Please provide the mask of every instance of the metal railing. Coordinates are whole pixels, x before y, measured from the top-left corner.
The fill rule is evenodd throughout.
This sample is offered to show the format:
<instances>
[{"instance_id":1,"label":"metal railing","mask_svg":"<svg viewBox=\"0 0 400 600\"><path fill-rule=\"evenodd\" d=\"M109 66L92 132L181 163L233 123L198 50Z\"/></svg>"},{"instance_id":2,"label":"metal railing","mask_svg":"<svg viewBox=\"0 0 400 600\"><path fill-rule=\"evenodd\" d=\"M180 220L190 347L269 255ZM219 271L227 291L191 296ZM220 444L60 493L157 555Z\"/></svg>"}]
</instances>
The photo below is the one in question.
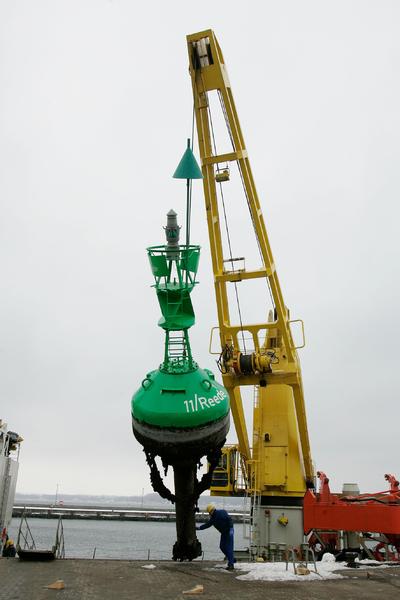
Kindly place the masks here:
<instances>
[{"instance_id":1,"label":"metal railing","mask_svg":"<svg viewBox=\"0 0 400 600\"><path fill-rule=\"evenodd\" d=\"M53 551L55 558L60 559L65 558L65 551L64 532L63 523L60 515L58 522L56 533L55 545L53 547Z\"/></svg>"},{"instance_id":2,"label":"metal railing","mask_svg":"<svg viewBox=\"0 0 400 600\"><path fill-rule=\"evenodd\" d=\"M18 531L17 544L16 546L17 552L21 549L24 550L36 550L36 545L27 520L25 513L22 513L19 529ZM21 539L23 542L23 546L21 546Z\"/></svg>"},{"instance_id":3,"label":"metal railing","mask_svg":"<svg viewBox=\"0 0 400 600\"><path fill-rule=\"evenodd\" d=\"M20 526L19 527L16 548L18 553L22 551L34 552L38 550L31 531L25 512L21 516ZM56 532L55 542L50 551L56 559L61 559L65 558L65 551L64 530L61 515L58 520Z\"/></svg>"}]
</instances>

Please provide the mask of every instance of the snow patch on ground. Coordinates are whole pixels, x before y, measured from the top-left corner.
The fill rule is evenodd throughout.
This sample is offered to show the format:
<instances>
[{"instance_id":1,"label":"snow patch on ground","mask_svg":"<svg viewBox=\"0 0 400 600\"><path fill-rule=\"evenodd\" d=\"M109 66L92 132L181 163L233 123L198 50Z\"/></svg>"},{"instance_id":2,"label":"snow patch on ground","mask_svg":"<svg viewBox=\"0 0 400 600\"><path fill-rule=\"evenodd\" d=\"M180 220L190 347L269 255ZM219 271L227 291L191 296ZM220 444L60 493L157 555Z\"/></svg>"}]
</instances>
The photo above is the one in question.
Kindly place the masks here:
<instances>
[{"instance_id":1,"label":"snow patch on ground","mask_svg":"<svg viewBox=\"0 0 400 600\"><path fill-rule=\"evenodd\" d=\"M387 568L393 565L374 560L368 559L359 560L357 557L354 562L358 565L359 565L359 568L377 567L382 568Z\"/></svg>"},{"instance_id":2,"label":"snow patch on ground","mask_svg":"<svg viewBox=\"0 0 400 600\"><path fill-rule=\"evenodd\" d=\"M346 562L336 562L334 554L327 553L323 556L321 561L316 562L317 573L315 572L313 563L308 563L307 567L311 573L307 575L298 575L294 573L293 563L289 563L286 571L286 562L264 563L253 562L251 563L235 563L235 571L245 571L244 574L237 576L237 579L251 581L257 580L276 581L308 581L325 579L342 579L347 577L337 571L346 569ZM365 560L357 561L360 569L365 569L378 566L381 568L390 565L383 565L377 561Z\"/></svg>"},{"instance_id":3,"label":"snow patch on ground","mask_svg":"<svg viewBox=\"0 0 400 600\"><path fill-rule=\"evenodd\" d=\"M265 580L266 581L300 581L307 582L315 580L340 579L346 578L347 575L338 573L337 571L346 569L347 562L336 562L334 554L327 553L323 556L321 561L316 562L317 574L314 570L314 564L309 562L307 567L311 573L307 575L298 575L294 572L293 563L289 563L286 570L286 562L239 562L235 563L235 570L233 574L238 579L245 581ZM390 565L384 565L378 561L366 560L357 561L360 570L378 566L381 568ZM232 576L232 572L226 571L226 564L216 564L212 570L218 569ZM296 567L301 565L297 562Z\"/></svg>"},{"instance_id":4,"label":"snow patch on ground","mask_svg":"<svg viewBox=\"0 0 400 600\"><path fill-rule=\"evenodd\" d=\"M293 563L289 563L286 571L286 562L255 562L247 563L237 562L235 565L235 571L245 572L237 576L237 579L248 581L260 580L271 581L308 581L326 579L341 579L345 576L334 572L345 566L335 562L335 558L333 555L325 554L322 561L317 562L317 573L314 572L314 567L313 563L308 563L309 575L298 575L294 573Z\"/></svg>"},{"instance_id":5,"label":"snow patch on ground","mask_svg":"<svg viewBox=\"0 0 400 600\"><path fill-rule=\"evenodd\" d=\"M336 562L336 558L335 557L332 553L326 552L322 557L321 561L319 562L326 563L334 563Z\"/></svg>"},{"instance_id":6,"label":"snow patch on ground","mask_svg":"<svg viewBox=\"0 0 400 600\"><path fill-rule=\"evenodd\" d=\"M329 563L323 564L320 563L317 567L317 573L312 570L314 567L309 565L310 573L306 575L298 575L294 573L293 565L289 565L286 571L286 562L276 562L274 563L242 563L236 566L236 570L246 571L246 573L237 577L238 579L248 581L260 580L273 581L308 581L325 579L341 579L345 577L338 573L333 573L341 567L336 564Z\"/></svg>"}]
</instances>

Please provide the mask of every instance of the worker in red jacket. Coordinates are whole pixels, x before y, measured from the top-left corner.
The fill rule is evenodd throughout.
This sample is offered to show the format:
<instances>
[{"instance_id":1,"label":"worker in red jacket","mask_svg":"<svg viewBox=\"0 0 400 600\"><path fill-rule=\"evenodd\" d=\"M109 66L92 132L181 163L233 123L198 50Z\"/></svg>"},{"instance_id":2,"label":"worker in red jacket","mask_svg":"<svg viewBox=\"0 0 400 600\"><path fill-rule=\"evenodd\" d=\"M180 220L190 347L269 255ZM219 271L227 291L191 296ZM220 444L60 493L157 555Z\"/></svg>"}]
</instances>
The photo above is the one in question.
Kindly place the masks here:
<instances>
[{"instance_id":1,"label":"worker in red jacket","mask_svg":"<svg viewBox=\"0 0 400 600\"><path fill-rule=\"evenodd\" d=\"M195 528L198 530L203 530L213 526L221 533L220 543L220 549L227 558L228 562L227 570L231 571L234 570L234 533L233 522L228 512L222 509L216 509L215 504L209 504L207 507L207 511L210 516L207 522Z\"/></svg>"}]
</instances>

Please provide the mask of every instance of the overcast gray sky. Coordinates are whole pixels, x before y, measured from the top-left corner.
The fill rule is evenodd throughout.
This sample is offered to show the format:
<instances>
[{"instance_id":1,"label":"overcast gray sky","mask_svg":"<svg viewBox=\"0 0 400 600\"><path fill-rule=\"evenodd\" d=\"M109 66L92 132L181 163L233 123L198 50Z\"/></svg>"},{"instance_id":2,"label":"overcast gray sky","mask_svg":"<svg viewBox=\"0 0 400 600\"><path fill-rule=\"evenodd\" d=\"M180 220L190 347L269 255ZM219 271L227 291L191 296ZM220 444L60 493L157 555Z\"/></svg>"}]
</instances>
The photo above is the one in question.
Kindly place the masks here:
<instances>
[{"instance_id":1,"label":"overcast gray sky","mask_svg":"<svg viewBox=\"0 0 400 600\"><path fill-rule=\"evenodd\" d=\"M156 324L160 315L144 248L161 242L165 213L173 206L183 218L184 184L171 178L190 134L192 102L185 35L208 28L215 30L226 60L286 302L293 317L305 320L307 345L301 353L312 452L316 466L329 474L335 488L345 481L358 481L363 490L384 489L383 473L400 474L398 457L399 399L399 267L400 5L397 1L315 1L211 2L100 0L0 0L0 269L1 374L0 416L25 437L18 488L20 492L53 492L59 483L61 493L133 494L151 490L143 453L131 433L130 398L148 370L156 368L162 358L163 334ZM200 364L216 370L208 349L209 331L216 319L201 183L194 186L192 240L203 246L198 287L192 295L198 321L191 335L194 354ZM236 255L246 254L248 238L242 232L240 217L230 221ZM241 295L241 303L250 316L255 308L254 296Z\"/></svg>"}]
</instances>

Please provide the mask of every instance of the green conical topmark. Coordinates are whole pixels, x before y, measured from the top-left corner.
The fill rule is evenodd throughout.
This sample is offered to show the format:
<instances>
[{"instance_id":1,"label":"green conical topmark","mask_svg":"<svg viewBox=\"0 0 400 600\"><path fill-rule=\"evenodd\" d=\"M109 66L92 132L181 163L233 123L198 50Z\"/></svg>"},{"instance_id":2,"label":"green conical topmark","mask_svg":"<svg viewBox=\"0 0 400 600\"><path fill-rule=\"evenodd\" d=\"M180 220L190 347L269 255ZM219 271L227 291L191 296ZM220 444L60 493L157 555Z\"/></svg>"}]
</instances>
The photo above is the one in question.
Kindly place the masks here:
<instances>
[{"instance_id":1,"label":"green conical topmark","mask_svg":"<svg viewBox=\"0 0 400 600\"><path fill-rule=\"evenodd\" d=\"M185 179L203 179L202 173L194 155L190 147L190 139L188 139L188 146L184 153L180 162L172 178Z\"/></svg>"}]
</instances>

